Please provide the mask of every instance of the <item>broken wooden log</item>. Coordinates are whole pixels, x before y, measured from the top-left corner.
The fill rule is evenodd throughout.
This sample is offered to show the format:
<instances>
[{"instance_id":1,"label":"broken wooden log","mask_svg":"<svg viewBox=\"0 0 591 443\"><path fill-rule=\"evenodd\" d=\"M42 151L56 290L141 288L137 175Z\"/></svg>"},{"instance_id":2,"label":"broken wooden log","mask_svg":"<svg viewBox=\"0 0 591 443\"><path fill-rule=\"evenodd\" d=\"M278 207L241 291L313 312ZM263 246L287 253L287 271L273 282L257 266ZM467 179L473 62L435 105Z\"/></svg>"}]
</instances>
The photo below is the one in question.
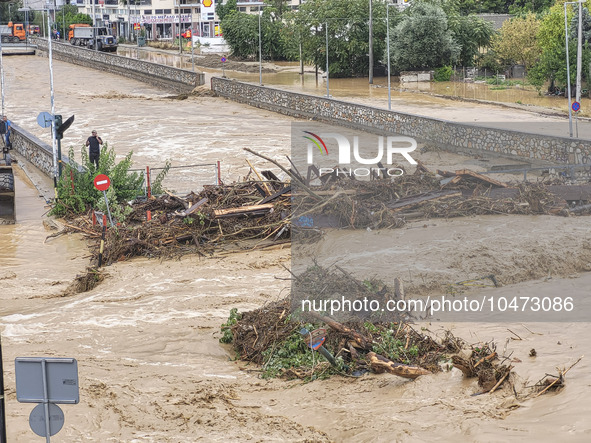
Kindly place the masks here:
<instances>
[{"instance_id":1,"label":"broken wooden log","mask_svg":"<svg viewBox=\"0 0 591 443\"><path fill-rule=\"evenodd\" d=\"M299 182L299 186L309 194L313 197L318 200L324 200L316 194L303 182L302 178L291 172L281 165L276 161L262 154L256 152L248 148L242 148L246 151L250 153L266 160L270 162L280 168L284 172L290 176L294 181Z\"/></svg>"},{"instance_id":2,"label":"broken wooden log","mask_svg":"<svg viewBox=\"0 0 591 443\"><path fill-rule=\"evenodd\" d=\"M374 352L370 352L366 355L368 356L371 368L374 372L379 373L387 372L404 378L415 379L422 375L427 375L431 374L429 371L420 367L406 365L394 362Z\"/></svg>"},{"instance_id":3,"label":"broken wooden log","mask_svg":"<svg viewBox=\"0 0 591 443\"><path fill-rule=\"evenodd\" d=\"M374 341L353 330L336 321L324 316L318 314L314 312L309 312L309 316L310 315L320 321L326 323L330 327L335 330L350 338L350 342L349 343L358 348L366 350L370 350L373 342Z\"/></svg>"},{"instance_id":4,"label":"broken wooden log","mask_svg":"<svg viewBox=\"0 0 591 443\"><path fill-rule=\"evenodd\" d=\"M233 208L213 210L215 218L229 217L233 216L244 215L257 215L254 213L264 213L270 211L274 207L274 203L266 203L268 204L254 205L244 206Z\"/></svg>"},{"instance_id":5,"label":"broken wooden log","mask_svg":"<svg viewBox=\"0 0 591 443\"><path fill-rule=\"evenodd\" d=\"M263 186L266 194L267 196L272 194L272 193L268 185L258 172L251 162L248 159L246 160L251 169L257 177Z\"/></svg>"},{"instance_id":6,"label":"broken wooden log","mask_svg":"<svg viewBox=\"0 0 591 443\"><path fill-rule=\"evenodd\" d=\"M278 197L286 193L291 191L291 187L289 184L279 191L271 195L264 198L259 204L259 206L274 200Z\"/></svg>"},{"instance_id":7,"label":"broken wooden log","mask_svg":"<svg viewBox=\"0 0 591 443\"><path fill-rule=\"evenodd\" d=\"M185 217L191 214L196 211L199 207L203 206L208 200L207 198L203 198L186 210L181 212L177 212L173 215L178 216Z\"/></svg>"},{"instance_id":8,"label":"broken wooden log","mask_svg":"<svg viewBox=\"0 0 591 443\"><path fill-rule=\"evenodd\" d=\"M457 197L462 195L461 191L451 190L445 190L441 191L431 191L402 198L389 203L386 206L396 212L400 211L404 209L408 209L421 203L428 201L432 201L441 200L453 197Z\"/></svg>"},{"instance_id":9,"label":"broken wooden log","mask_svg":"<svg viewBox=\"0 0 591 443\"><path fill-rule=\"evenodd\" d=\"M467 169L462 169L455 172L457 176L461 176L463 178L468 178L475 179L486 184L492 185L496 187L500 187L505 188L509 186L507 184Z\"/></svg>"}]
</instances>

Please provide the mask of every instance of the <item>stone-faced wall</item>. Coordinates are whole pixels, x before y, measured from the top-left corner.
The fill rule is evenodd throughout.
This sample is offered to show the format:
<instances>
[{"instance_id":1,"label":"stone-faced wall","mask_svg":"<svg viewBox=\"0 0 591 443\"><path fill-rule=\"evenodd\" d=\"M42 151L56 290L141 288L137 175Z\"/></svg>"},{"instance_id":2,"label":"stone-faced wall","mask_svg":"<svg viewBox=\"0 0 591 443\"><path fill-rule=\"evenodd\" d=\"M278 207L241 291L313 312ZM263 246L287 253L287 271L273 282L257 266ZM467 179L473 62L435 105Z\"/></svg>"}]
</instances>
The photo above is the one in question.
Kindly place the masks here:
<instances>
[{"instance_id":1,"label":"stone-faced wall","mask_svg":"<svg viewBox=\"0 0 591 443\"><path fill-rule=\"evenodd\" d=\"M254 106L296 117L312 119L373 133L380 135L397 134L413 137L420 142L428 143L450 151L465 153L471 155L485 154L512 158L519 157L528 162L543 164L568 164L591 163L591 140L573 139L565 137L557 137L470 125L386 110L353 103L244 83L233 80L214 77L211 81L211 87L218 95Z\"/></svg>"},{"instance_id":2,"label":"stone-faced wall","mask_svg":"<svg viewBox=\"0 0 591 443\"><path fill-rule=\"evenodd\" d=\"M52 178L54 171L53 166L53 153L52 146L45 143L32 134L12 122L11 142L15 151L17 152L47 175ZM62 161L65 163L70 163L69 158L62 153Z\"/></svg>"},{"instance_id":3,"label":"stone-faced wall","mask_svg":"<svg viewBox=\"0 0 591 443\"><path fill-rule=\"evenodd\" d=\"M185 70L149 62L116 55L110 53L91 50L81 47L74 46L68 43L57 43L52 41L52 55L54 59L63 61L124 76L179 93L189 93L196 87L204 84L204 73ZM33 40L41 52L48 53L48 44L46 39L37 38Z\"/></svg>"}]
</instances>

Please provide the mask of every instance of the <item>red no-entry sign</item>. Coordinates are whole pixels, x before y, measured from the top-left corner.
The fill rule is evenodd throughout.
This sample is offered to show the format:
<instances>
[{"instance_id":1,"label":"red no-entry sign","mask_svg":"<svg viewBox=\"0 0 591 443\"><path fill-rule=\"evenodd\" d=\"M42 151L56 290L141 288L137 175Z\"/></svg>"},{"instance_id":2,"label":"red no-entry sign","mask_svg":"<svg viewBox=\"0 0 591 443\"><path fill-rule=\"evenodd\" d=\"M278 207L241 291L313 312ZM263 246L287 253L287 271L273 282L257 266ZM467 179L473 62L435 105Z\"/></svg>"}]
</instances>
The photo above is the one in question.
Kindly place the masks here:
<instances>
[{"instance_id":1,"label":"red no-entry sign","mask_svg":"<svg viewBox=\"0 0 591 443\"><path fill-rule=\"evenodd\" d=\"M94 185L97 190L102 191L106 191L110 186L110 181L109 177L104 174L98 174L94 179Z\"/></svg>"}]
</instances>

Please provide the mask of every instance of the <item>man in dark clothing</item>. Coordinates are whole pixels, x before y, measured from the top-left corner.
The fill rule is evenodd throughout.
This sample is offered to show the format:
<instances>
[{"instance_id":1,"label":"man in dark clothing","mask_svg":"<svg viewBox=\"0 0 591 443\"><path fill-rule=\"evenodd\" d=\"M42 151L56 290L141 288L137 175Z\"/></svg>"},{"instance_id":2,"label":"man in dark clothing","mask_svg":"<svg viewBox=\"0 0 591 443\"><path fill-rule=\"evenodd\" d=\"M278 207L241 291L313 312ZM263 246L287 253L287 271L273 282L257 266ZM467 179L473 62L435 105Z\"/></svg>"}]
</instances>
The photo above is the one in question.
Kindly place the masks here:
<instances>
[{"instance_id":1,"label":"man in dark clothing","mask_svg":"<svg viewBox=\"0 0 591 443\"><path fill-rule=\"evenodd\" d=\"M95 164L97 170L99 166L100 149L103 143L102 139L98 136L97 137L97 133L94 129L91 136L87 139L86 144L89 148L89 159L91 163Z\"/></svg>"}]
</instances>

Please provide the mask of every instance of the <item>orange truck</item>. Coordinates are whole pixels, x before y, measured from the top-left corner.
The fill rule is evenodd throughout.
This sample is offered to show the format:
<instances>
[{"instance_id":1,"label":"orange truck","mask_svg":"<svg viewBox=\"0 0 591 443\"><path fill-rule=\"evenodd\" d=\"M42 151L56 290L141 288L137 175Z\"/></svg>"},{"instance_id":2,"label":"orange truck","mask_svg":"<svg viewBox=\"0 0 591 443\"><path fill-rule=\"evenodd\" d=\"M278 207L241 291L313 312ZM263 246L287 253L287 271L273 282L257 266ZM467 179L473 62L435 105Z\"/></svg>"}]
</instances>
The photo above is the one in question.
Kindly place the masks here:
<instances>
[{"instance_id":1,"label":"orange truck","mask_svg":"<svg viewBox=\"0 0 591 443\"><path fill-rule=\"evenodd\" d=\"M0 33L1 39L3 43L11 43L9 42L17 43L26 39L25 25L20 23L15 24L10 22L6 25L0 25Z\"/></svg>"},{"instance_id":2,"label":"orange truck","mask_svg":"<svg viewBox=\"0 0 591 443\"><path fill-rule=\"evenodd\" d=\"M68 37L69 42L74 36L74 28L79 27L89 27L92 25L86 24L72 24L69 26Z\"/></svg>"}]
</instances>

